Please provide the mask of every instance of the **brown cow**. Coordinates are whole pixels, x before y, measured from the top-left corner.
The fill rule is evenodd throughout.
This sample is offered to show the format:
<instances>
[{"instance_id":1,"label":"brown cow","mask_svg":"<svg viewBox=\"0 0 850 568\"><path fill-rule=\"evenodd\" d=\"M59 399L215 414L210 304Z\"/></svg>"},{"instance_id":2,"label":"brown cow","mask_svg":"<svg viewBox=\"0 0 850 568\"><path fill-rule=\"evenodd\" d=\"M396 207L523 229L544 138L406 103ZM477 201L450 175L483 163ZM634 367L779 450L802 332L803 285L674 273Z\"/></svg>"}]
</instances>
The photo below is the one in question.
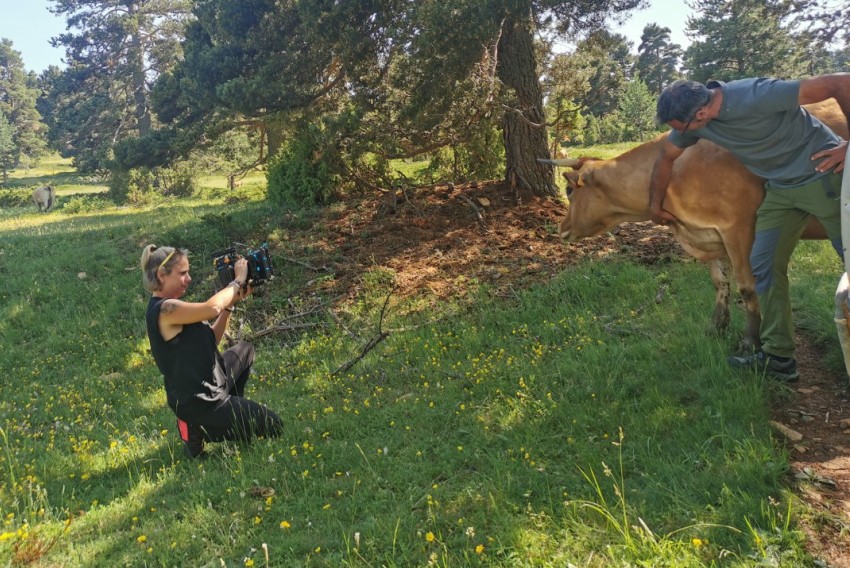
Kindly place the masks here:
<instances>
[{"instance_id":1,"label":"brown cow","mask_svg":"<svg viewBox=\"0 0 850 568\"><path fill-rule=\"evenodd\" d=\"M756 212L764 196L763 180L750 172L728 152L708 141L702 140L686 150L675 162L672 178L662 207L680 220L670 225L674 235L685 251L708 264L716 292L715 308L712 320L715 329L721 331L728 328L730 285L725 271L730 263L747 313L743 344L747 348L759 347L760 313L749 256L753 244ZM588 158L547 161L556 165L573 167L574 171L565 173L569 206L568 213L560 225L560 236L571 242L602 233L621 223L649 220L649 187L651 174L665 134L610 160ZM831 99L825 102L806 107L843 138L848 138L847 121L837 104ZM824 228L812 217L803 238L826 238Z\"/></svg>"}]
</instances>

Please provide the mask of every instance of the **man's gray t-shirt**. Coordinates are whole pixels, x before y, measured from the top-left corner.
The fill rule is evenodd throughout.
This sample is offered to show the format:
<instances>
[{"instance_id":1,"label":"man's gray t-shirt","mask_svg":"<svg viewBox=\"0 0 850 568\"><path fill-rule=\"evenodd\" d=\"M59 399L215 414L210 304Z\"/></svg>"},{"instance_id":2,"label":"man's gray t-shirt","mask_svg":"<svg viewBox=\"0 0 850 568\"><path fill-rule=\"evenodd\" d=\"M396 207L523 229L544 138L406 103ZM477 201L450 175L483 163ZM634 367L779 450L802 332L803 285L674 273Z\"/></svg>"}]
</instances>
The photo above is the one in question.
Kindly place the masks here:
<instances>
[{"instance_id":1,"label":"man's gray t-shirt","mask_svg":"<svg viewBox=\"0 0 850 568\"><path fill-rule=\"evenodd\" d=\"M687 148L703 137L732 152L750 171L767 180L766 187L773 189L791 188L807 184L831 172L815 172L816 161L810 160L813 153L838 146L842 140L825 125L797 104L800 82L760 78L738 80L725 83L714 81L707 84L708 88L720 88L723 95L722 105L717 117L701 128L683 133L673 129L669 133L669 141L680 148Z\"/></svg>"}]
</instances>

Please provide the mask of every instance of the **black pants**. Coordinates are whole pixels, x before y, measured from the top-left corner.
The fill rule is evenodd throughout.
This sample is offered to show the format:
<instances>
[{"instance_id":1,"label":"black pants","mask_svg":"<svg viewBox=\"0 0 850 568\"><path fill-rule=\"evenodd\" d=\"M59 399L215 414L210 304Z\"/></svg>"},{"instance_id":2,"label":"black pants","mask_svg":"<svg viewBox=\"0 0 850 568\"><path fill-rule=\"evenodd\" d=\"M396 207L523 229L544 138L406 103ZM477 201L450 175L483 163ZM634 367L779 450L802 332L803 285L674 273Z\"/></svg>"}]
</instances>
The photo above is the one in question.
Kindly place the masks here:
<instances>
[{"instance_id":1,"label":"black pants","mask_svg":"<svg viewBox=\"0 0 850 568\"><path fill-rule=\"evenodd\" d=\"M248 441L254 437L271 437L280 435L284 429L280 417L265 406L244 398L243 394L254 360L254 349L252 344L241 341L222 354L228 375L235 378L235 387L228 398L221 402L208 402L199 399L177 407L174 413L192 427L199 427L204 433L205 441L241 440Z\"/></svg>"}]
</instances>

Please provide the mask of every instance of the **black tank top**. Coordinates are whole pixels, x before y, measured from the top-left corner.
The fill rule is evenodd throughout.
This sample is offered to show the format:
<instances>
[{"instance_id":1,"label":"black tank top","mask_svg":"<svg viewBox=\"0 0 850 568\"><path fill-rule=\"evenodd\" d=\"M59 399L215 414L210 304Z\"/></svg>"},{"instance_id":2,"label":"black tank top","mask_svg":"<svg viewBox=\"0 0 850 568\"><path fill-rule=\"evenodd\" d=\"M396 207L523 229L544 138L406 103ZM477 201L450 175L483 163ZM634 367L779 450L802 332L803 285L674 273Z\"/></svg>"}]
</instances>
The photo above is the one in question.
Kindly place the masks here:
<instances>
[{"instance_id":1,"label":"black tank top","mask_svg":"<svg viewBox=\"0 0 850 568\"><path fill-rule=\"evenodd\" d=\"M183 405L198 400L221 402L226 401L234 383L226 374L223 359L216 346L214 333L206 321L184 325L182 331L168 342L163 338L158 327L158 318L164 298L151 297L146 312L146 321L150 347L156 363L163 376L168 405L174 410L179 405Z\"/></svg>"}]
</instances>

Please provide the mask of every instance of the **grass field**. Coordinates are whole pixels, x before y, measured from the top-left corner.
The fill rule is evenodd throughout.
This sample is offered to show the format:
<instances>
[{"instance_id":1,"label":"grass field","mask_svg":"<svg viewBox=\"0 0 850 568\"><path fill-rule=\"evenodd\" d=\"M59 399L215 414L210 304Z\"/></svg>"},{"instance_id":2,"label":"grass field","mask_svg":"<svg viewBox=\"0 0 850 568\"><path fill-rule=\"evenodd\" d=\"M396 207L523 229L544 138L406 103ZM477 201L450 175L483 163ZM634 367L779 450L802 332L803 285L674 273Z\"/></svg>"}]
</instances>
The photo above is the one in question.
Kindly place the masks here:
<instances>
[{"instance_id":1,"label":"grass field","mask_svg":"<svg viewBox=\"0 0 850 568\"><path fill-rule=\"evenodd\" d=\"M410 311L412 306L391 302L383 325L394 332L346 373L332 372L363 349L348 331L374 329L393 284L392 272L378 265L363 275L359 297L305 318L311 329L257 339L258 358L248 396L274 408L288 424L285 436L252 444L214 444L210 459L190 462L183 456L142 322L147 298L141 287L138 260L145 243L177 244L193 251L193 298L203 300L212 292L212 273L204 259L224 242L269 239L276 257L296 256L305 242L285 235L322 234L315 214L285 215L254 198L232 203L198 198L166 201L147 207L63 208L44 216L29 207L7 208L0 217L0 365L6 377L0 401L0 564L15 566L538 566L810 566L794 523L798 504L782 483L788 460L767 425L770 400L783 391L758 376L731 374L723 362L731 339L705 336L705 320L714 296L703 267L693 262L638 266L624 259L581 264L506 301L481 288L471 303ZM278 262L279 278L261 289L237 318L245 335L333 299L305 293L305 276ZM824 308L804 322L812 335L829 336L836 261L825 243L804 243L795 258L795 301ZM661 284L669 285L668 301L660 306L651 301Z\"/></svg>"},{"instance_id":2,"label":"grass field","mask_svg":"<svg viewBox=\"0 0 850 568\"><path fill-rule=\"evenodd\" d=\"M30 190L36 187L49 184L53 185L56 189L58 197L75 194L86 194L106 192L108 188L105 181L96 176L87 176L79 175L70 164L70 160L64 159L57 155L53 155L42 158L33 168L15 170L9 173L9 182L6 188L11 190L26 189Z\"/></svg>"}]
</instances>

